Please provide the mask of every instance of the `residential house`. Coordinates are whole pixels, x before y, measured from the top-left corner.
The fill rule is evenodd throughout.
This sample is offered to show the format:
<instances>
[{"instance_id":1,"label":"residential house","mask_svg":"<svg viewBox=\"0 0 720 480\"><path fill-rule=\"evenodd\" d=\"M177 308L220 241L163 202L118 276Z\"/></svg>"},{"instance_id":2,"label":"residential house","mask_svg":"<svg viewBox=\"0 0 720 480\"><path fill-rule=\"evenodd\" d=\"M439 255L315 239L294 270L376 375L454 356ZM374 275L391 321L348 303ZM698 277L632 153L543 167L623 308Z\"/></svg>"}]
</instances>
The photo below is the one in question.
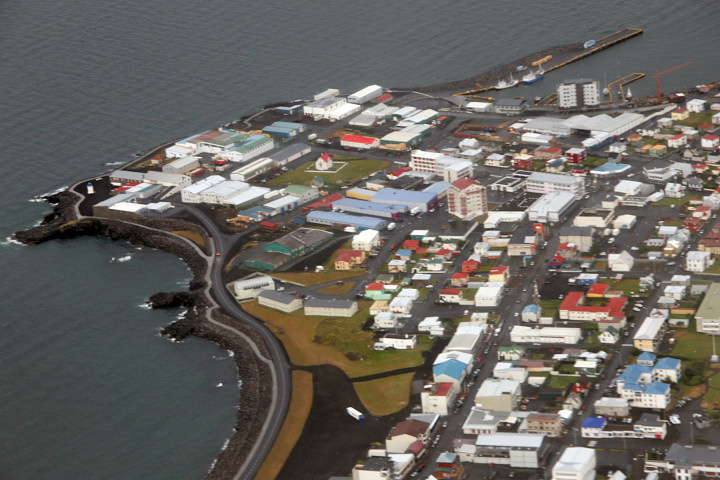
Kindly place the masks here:
<instances>
[{"instance_id":1,"label":"residential house","mask_svg":"<svg viewBox=\"0 0 720 480\"><path fill-rule=\"evenodd\" d=\"M459 386L452 382L443 382L441 383L434 383L426 386L421 393L421 404L423 413L431 413L443 416L450 415L452 406L459 392Z\"/></svg>"},{"instance_id":2,"label":"residential house","mask_svg":"<svg viewBox=\"0 0 720 480\"><path fill-rule=\"evenodd\" d=\"M471 273L477 271L478 268L480 264L478 261L470 259L462 262L461 267L462 272L467 273Z\"/></svg>"},{"instance_id":3,"label":"residential house","mask_svg":"<svg viewBox=\"0 0 720 480\"><path fill-rule=\"evenodd\" d=\"M395 259L388 262L388 271L392 273L405 272L407 271L407 265L408 261L406 260Z\"/></svg>"},{"instance_id":4,"label":"residential house","mask_svg":"<svg viewBox=\"0 0 720 480\"><path fill-rule=\"evenodd\" d=\"M398 320L398 316L392 312L388 311L382 311L374 314L374 322L372 328L378 330L389 330L397 328L399 323Z\"/></svg>"},{"instance_id":5,"label":"residential house","mask_svg":"<svg viewBox=\"0 0 720 480\"><path fill-rule=\"evenodd\" d=\"M651 315L645 319L638 329L633 338L633 345L637 348L644 351L653 352L657 349L667 328L666 316L653 316Z\"/></svg>"},{"instance_id":6,"label":"residential house","mask_svg":"<svg viewBox=\"0 0 720 480\"><path fill-rule=\"evenodd\" d=\"M409 419L396 424L385 439L385 445L387 453L405 453L413 442L419 441L425 444L430 436L430 424L416 419Z\"/></svg>"},{"instance_id":7,"label":"residential house","mask_svg":"<svg viewBox=\"0 0 720 480\"><path fill-rule=\"evenodd\" d=\"M701 148L705 150L713 150L717 149L720 144L720 137L712 134L707 134L701 138Z\"/></svg>"},{"instance_id":8,"label":"residential house","mask_svg":"<svg viewBox=\"0 0 720 480\"><path fill-rule=\"evenodd\" d=\"M412 334L404 334L388 333L379 339L383 349L410 350L414 349L417 344L417 336Z\"/></svg>"},{"instance_id":9,"label":"residential house","mask_svg":"<svg viewBox=\"0 0 720 480\"><path fill-rule=\"evenodd\" d=\"M686 102L686 106L689 113L700 113L705 111L707 104L706 100L700 99L691 99Z\"/></svg>"},{"instance_id":10,"label":"residential house","mask_svg":"<svg viewBox=\"0 0 720 480\"><path fill-rule=\"evenodd\" d=\"M625 249L619 253L608 254L608 266L612 272L628 272L632 270L634 263L634 259Z\"/></svg>"},{"instance_id":11,"label":"residential house","mask_svg":"<svg viewBox=\"0 0 720 480\"><path fill-rule=\"evenodd\" d=\"M366 259L366 251L362 250L340 250L335 261L335 269L340 271L349 270L364 263Z\"/></svg>"},{"instance_id":12,"label":"residential house","mask_svg":"<svg viewBox=\"0 0 720 480\"><path fill-rule=\"evenodd\" d=\"M410 316L411 310L413 305L413 301L411 297L397 296L390 301L389 306L390 312L394 313L399 316L404 317Z\"/></svg>"},{"instance_id":13,"label":"residential house","mask_svg":"<svg viewBox=\"0 0 720 480\"><path fill-rule=\"evenodd\" d=\"M500 267L496 266L491 269L488 275L488 282L501 282L506 285L510 277L509 267L505 266Z\"/></svg>"},{"instance_id":14,"label":"residential house","mask_svg":"<svg viewBox=\"0 0 720 480\"><path fill-rule=\"evenodd\" d=\"M464 473L464 468L460 462L460 457L458 454L451 452L442 452L437 458L434 472L432 476L439 480L454 479L458 479L462 477Z\"/></svg>"},{"instance_id":15,"label":"residential house","mask_svg":"<svg viewBox=\"0 0 720 480\"><path fill-rule=\"evenodd\" d=\"M706 251L691 251L686 254L685 270L693 272L703 272L709 268L714 262L713 256L710 252Z\"/></svg>"},{"instance_id":16,"label":"residential house","mask_svg":"<svg viewBox=\"0 0 720 480\"><path fill-rule=\"evenodd\" d=\"M677 134L668 138L668 148L679 148L686 145L688 140L686 135L682 134Z\"/></svg>"},{"instance_id":17,"label":"residential house","mask_svg":"<svg viewBox=\"0 0 720 480\"><path fill-rule=\"evenodd\" d=\"M673 443L670 447L664 459L660 460L646 460L644 468L646 472L657 473L662 473L666 472L674 475L675 480L692 480L698 478L717 478L720 474L720 459L716 445L702 445Z\"/></svg>"},{"instance_id":18,"label":"residential house","mask_svg":"<svg viewBox=\"0 0 720 480\"><path fill-rule=\"evenodd\" d=\"M335 299L309 299L305 301L304 308L304 314L308 316L341 317L352 317L358 310L358 304L354 301Z\"/></svg>"},{"instance_id":19,"label":"residential house","mask_svg":"<svg viewBox=\"0 0 720 480\"><path fill-rule=\"evenodd\" d=\"M671 112L671 119L674 121L680 121L684 120L688 118L690 113L687 109L681 108L677 108Z\"/></svg>"},{"instance_id":20,"label":"residential house","mask_svg":"<svg viewBox=\"0 0 720 480\"><path fill-rule=\"evenodd\" d=\"M598 322L598 327L601 332L604 331L611 326L618 330L625 326L626 318L624 311L627 301L627 297L618 297L610 298L604 306L591 306L585 305L585 294L582 292L569 292L565 297L562 302L559 309L559 316L561 320L567 320L587 322Z\"/></svg>"},{"instance_id":21,"label":"residential house","mask_svg":"<svg viewBox=\"0 0 720 480\"><path fill-rule=\"evenodd\" d=\"M514 361L521 360L525 353L525 347L514 345L513 346L505 347L502 346L498 347L497 354L498 360L509 361Z\"/></svg>"},{"instance_id":22,"label":"residential house","mask_svg":"<svg viewBox=\"0 0 720 480\"><path fill-rule=\"evenodd\" d=\"M479 287L474 296L474 303L476 307L495 307L499 305L504 292L504 285L499 282L488 282Z\"/></svg>"},{"instance_id":23,"label":"residential house","mask_svg":"<svg viewBox=\"0 0 720 480\"><path fill-rule=\"evenodd\" d=\"M440 290L439 295L439 301L442 303L459 303L463 298L462 294L462 290L455 288L446 288Z\"/></svg>"},{"instance_id":24,"label":"residential house","mask_svg":"<svg viewBox=\"0 0 720 480\"><path fill-rule=\"evenodd\" d=\"M611 326L609 326L605 331L600 333L598 337L599 342L605 344L614 344L618 342L620 338L620 334L619 334L618 330Z\"/></svg>"},{"instance_id":25,"label":"residential house","mask_svg":"<svg viewBox=\"0 0 720 480\"><path fill-rule=\"evenodd\" d=\"M608 417L627 417L630 413L630 406L627 398L608 397L602 397L594 403L594 411L596 415Z\"/></svg>"},{"instance_id":26,"label":"residential house","mask_svg":"<svg viewBox=\"0 0 720 480\"><path fill-rule=\"evenodd\" d=\"M562 417L556 413L544 413L532 412L527 415L524 424L524 433L544 434L550 437L558 437L562 435L563 431L563 426Z\"/></svg>"},{"instance_id":27,"label":"residential house","mask_svg":"<svg viewBox=\"0 0 720 480\"><path fill-rule=\"evenodd\" d=\"M467 286L469 278L469 273L465 272L459 272L451 275L451 285L454 287L463 288Z\"/></svg>"}]
</instances>

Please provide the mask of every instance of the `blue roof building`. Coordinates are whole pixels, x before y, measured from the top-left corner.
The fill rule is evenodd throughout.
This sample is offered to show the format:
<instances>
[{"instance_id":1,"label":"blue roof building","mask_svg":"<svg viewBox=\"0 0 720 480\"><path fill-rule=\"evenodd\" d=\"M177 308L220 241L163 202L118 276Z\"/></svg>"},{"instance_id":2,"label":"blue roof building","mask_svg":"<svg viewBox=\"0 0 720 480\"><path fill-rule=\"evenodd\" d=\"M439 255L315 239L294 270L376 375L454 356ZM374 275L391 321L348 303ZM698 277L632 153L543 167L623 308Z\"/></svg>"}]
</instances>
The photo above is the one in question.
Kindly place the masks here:
<instances>
[{"instance_id":1,"label":"blue roof building","mask_svg":"<svg viewBox=\"0 0 720 480\"><path fill-rule=\"evenodd\" d=\"M332 225L353 226L362 229L370 229L381 230L388 225L387 221L379 218L346 214L337 212L331 212L315 210L308 213L306 218L309 223L313 223L327 225Z\"/></svg>"},{"instance_id":2,"label":"blue roof building","mask_svg":"<svg viewBox=\"0 0 720 480\"><path fill-rule=\"evenodd\" d=\"M433 366L433 374L435 382L440 383L438 382L450 381L458 384L464 377L467 366L464 362L456 359L450 359Z\"/></svg>"},{"instance_id":3,"label":"blue roof building","mask_svg":"<svg viewBox=\"0 0 720 480\"><path fill-rule=\"evenodd\" d=\"M603 417L588 417L583 421L581 428L594 428L603 429L607 422L607 419Z\"/></svg>"},{"instance_id":4,"label":"blue roof building","mask_svg":"<svg viewBox=\"0 0 720 480\"><path fill-rule=\"evenodd\" d=\"M658 382L651 382L645 385L644 393L648 395L665 395L669 394L670 389L670 385L666 383Z\"/></svg>"},{"instance_id":5,"label":"blue roof building","mask_svg":"<svg viewBox=\"0 0 720 480\"><path fill-rule=\"evenodd\" d=\"M408 209L412 209L416 207L420 209L420 211L425 212L436 205L438 201L437 193L427 192L402 190L390 188L383 188L373 196L373 201L378 203L406 205Z\"/></svg>"},{"instance_id":6,"label":"blue roof building","mask_svg":"<svg viewBox=\"0 0 720 480\"><path fill-rule=\"evenodd\" d=\"M353 213L358 213L392 219L399 218L399 213L408 211L406 205L397 205L381 203L370 201L351 198L343 198L333 202L333 208Z\"/></svg>"},{"instance_id":7,"label":"blue roof building","mask_svg":"<svg viewBox=\"0 0 720 480\"><path fill-rule=\"evenodd\" d=\"M617 381L618 385L625 384L630 384L645 383L651 379L652 367L642 365L634 364L626 367L625 371L618 377Z\"/></svg>"},{"instance_id":8,"label":"blue roof building","mask_svg":"<svg viewBox=\"0 0 720 480\"><path fill-rule=\"evenodd\" d=\"M433 193L439 196L443 196L447 190L451 185L451 183L443 181L440 181L427 186L423 190L422 188L422 192L428 192Z\"/></svg>"},{"instance_id":9,"label":"blue roof building","mask_svg":"<svg viewBox=\"0 0 720 480\"><path fill-rule=\"evenodd\" d=\"M647 351L645 351L639 355L637 360L637 364L647 366L653 366L655 362L656 357L657 356L652 353Z\"/></svg>"}]
</instances>

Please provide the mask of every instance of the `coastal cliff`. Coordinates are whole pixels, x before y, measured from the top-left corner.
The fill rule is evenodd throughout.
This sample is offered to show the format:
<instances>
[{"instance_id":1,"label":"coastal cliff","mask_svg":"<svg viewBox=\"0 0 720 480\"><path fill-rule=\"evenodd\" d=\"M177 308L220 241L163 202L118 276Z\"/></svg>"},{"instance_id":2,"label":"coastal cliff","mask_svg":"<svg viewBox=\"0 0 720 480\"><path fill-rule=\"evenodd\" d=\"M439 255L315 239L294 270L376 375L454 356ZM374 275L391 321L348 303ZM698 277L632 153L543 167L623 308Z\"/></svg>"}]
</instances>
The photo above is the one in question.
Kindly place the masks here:
<instances>
[{"instance_id":1,"label":"coastal cliff","mask_svg":"<svg viewBox=\"0 0 720 480\"><path fill-rule=\"evenodd\" d=\"M100 236L154 248L174 254L184 261L194 276L188 291L178 292L160 292L151 296L148 302L153 308L167 308L184 307L189 310L182 318L165 327L161 334L177 341L193 336L214 342L222 348L232 352L241 384L239 394L234 432L205 478L214 480L233 477L247 458L258 438L269 411L269 399L272 395L272 374L268 366L257 357L245 339L231 333L208 320L208 314L214 320L236 329L251 339L262 354L269 357L265 343L255 330L216 309L210 312L211 303L205 294L208 260L189 244L188 240L169 233L176 232L192 232L195 244L208 256L208 237L206 232L196 224L184 220L147 218L138 215L133 217L132 221L89 217L78 218L75 212L75 204L80 198L69 190L46 198L49 203L54 204L53 211L45 216L39 226L15 233L15 239L27 245L33 245L52 240L76 238L82 236Z\"/></svg>"}]
</instances>

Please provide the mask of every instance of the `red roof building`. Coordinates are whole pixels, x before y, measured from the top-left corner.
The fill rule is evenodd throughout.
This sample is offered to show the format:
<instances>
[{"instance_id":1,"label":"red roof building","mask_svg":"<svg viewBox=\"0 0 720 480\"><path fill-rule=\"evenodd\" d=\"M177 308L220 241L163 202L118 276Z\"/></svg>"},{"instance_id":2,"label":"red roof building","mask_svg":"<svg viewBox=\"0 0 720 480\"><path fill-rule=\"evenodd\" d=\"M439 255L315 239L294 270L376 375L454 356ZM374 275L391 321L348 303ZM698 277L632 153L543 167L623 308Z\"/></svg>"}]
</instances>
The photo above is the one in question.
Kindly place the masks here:
<instances>
[{"instance_id":1,"label":"red roof building","mask_svg":"<svg viewBox=\"0 0 720 480\"><path fill-rule=\"evenodd\" d=\"M611 325L616 328L620 328L624 327L626 318L623 310L627 303L627 297L622 297L610 298L605 306L589 306L585 305L585 294L582 292L569 292L559 307L559 315L561 320L590 321L598 322L599 327L601 331Z\"/></svg>"},{"instance_id":2,"label":"red roof building","mask_svg":"<svg viewBox=\"0 0 720 480\"><path fill-rule=\"evenodd\" d=\"M408 239L403 242L403 248L410 250L416 251L419 246L420 241L416 240Z\"/></svg>"},{"instance_id":3,"label":"red roof building","mask_svg":"<svg viewBox=\"0 0 720 480\"><path fill-rule=\"evenodd\" d=\"M462 262L461 267L462 272L476 272L479 266L481 264L475 260L467 260Z\"/></svg>"},{"instance_id":4,"label":"red roof building","mask_svg":"<svg viewBox=\"0 0 720 480\"><path fill-rule=\"evenodd\" d=\"M599 282L591 285L587 293L587 297L604 297L611 285L604 283L599 283Z\"/></svg>"}]
</instances>

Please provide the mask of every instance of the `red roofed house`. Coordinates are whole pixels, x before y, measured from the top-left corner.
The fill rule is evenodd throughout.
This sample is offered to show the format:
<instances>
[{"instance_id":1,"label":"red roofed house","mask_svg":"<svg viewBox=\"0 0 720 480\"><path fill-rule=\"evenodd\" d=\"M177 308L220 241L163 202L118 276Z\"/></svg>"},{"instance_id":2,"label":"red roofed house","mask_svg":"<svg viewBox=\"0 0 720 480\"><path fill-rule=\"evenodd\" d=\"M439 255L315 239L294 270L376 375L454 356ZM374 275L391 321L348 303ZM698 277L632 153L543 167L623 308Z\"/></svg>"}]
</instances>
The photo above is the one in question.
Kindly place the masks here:
<instances>
[{"instance_id":1,"label":"red roofed house","mask_svg":"<svg viewBox=\"0 0 720 480\"><path fill-rule=\"evenodd\" d=\"M438 259L447 260L451 260L453 255L452 251L448 249L439 249L435 254L435 258Z\"/></svg>"},{"instance_id":2,"label":"red roofed house","mask_svg":"<svg viewBox=\"0 0 720 480\"><path fill-rule=\"evenodd\" d=\"M692 164L692 169L694 173L703 173L709 169L708 165L704 163L700 162L701 163L696 163Z\"/></svg>"},{"instance_id":3,"label":"red roofed house","mask_svg":"<svg viewBox=\"0 0 720 480\"><path fill-rule=\"evenodd\" d=\"M717 148L720 144L720 137L711 134L707 134L701 138L701 148L708 150L713 150Z\"/></svg>"},{"instance_id":4,"label":"red roofed house","mask_svg":"<svg viewBox=\"0 0 720 480\"><path fill-rule=\"evenodd\" d=\"M705 220L700 218L694 217L687 217L683 222L683 227L691 232L696 233L700 230L705 223Z\"/></svg>"},{"instance_id":5,"label":"red roofed house","mask_svg":"<svg viewBox=\"0 0 720 480\"><path fill-rule=\"evenodd\" d=\"M578 249L577 244L570 242L564 242L559 244L557 248L556 253L562 256L566 260L574 260L578 258L580 253Z\"/></svg>"},{"instance_id":6,"label":"red roofed house","mask_svg":"<svg viewBox=\"0 0 720 480\"><path fill-rule=\"evenodd\" d=\"M490 271L488 277L488 281L493 282L501 282L505 283L509 280L510 274L509 269L506 265L501 267L493 267Z\"/></svg>"},{"instance_id":7,"label":"red roofed house","mask_svg":"<svg viewBox=\"0 0 720 480\"><path fill-rule=\"evenodd\" d=\"M462 272L469 273L477 271L478 268L480 264L478 261L474 260L467 260L462 262L461 268Z\"/></svg>"},{"instance_id":8,"label":"red roofed house","mask_svg":"<svg viewBox=\"0 0 720 480\"><path fill-rule=\"evenodd\" d=\"M332 156L324 152L315 162L315 169L317 170L324 171L332 169L333 164L333 160Z\"/></svg>"},{"instance_id":9,"label":"red roofed house","mask_svg":"<svg viewBox=\"0 0 720 480\"><path fill-rule=\"evenodd\" d=\"M392 180L396 179L405 173L412 170L410 167L402 167L398 169L391 172L386 175L388 179Z\"/></svg>"},{"instance_id":10,"label":"red roofed house","mask_svg":"<svg viewBox=\"0 0 720 480\"><path fill-rule=\"evenodd\" d=\"M712 213L712 211L710 206L699 206L692 212L692 217L707 221L711 217Z\"/></svg>"},{"instance_id":11,"label":"red roofed house","mask_svg":"<svg viewBox=\"0 0 720 480\"><path fill-rule=\"evenodd\" d=\"M625 326L626 320L624 309L627 303L627 297L619 297L609 299L605 306L585 306L585 294L582 292L569 292L562 302L559 309L559 315L561 320L570 320L586 322L597 322L600 333L612 325L615 329L619 330Z\"/></svg>"},{"instance_id":12,"label":"red roofed house","mask_svg":"<svg viewBox=\"0 0 720 480\"><path fill-rule=\"evenodd\" d=\"M364 149L368 149L377 147L380 145L380 141L378 138L362 136L358 135L347 134L342 137L340 142L342 147L349 148Z\"/></svg>"},{"instance_id":13,"label":"red roofed house","mask_svg":"<svg viewBox=\"0 0 720 480\"><path fill-rule=\"evenodd\" d=\"M548 269L553 270L559 270L562 266L565 260L563 256L558 254L556 254L549 260L548 265Z\"/></svg>"},{"instance_id":14,"label":"red roofed house","mask_svg":"<svg viewBox=\"0 0 720 480\"><path fill-rule=\"evenodd\" d=\"M536 158L540 160L550 160L562 157L562 148L555 146L541 146L536 148L533 153Z\"/></svg>"},{"instance_id":15,"label":"red roofed house","mask_svg":"<svg viewBox=\"0 0 720 480\"><path fill-rule=\"evenodd\" d=\"M671 112L671 119L674 121L679 121L687 119L689 116L689 112L687 109L681 108L677 108Z\"/></svg>"},{"instance_id":16,"label":"red roofed house","mask_svg":"<svg viewBox=\"0 0 720 480\"><path fill-rule=\"evenodd\" d=\"M469 279L469 273L454 273L451 278L451 285L455 287L466 287L468 283Z\"/></svg>"},{"instance_id":17,"label":"red roofed house","mask_svg":"<svg viewBox=\"0 0 720 480\"><path fill-rule=\"evenodd\" d=\"M351 270L354 266L361 265L365 261L366 257L366 252L363 250L340 250L336 258L335 263L335 270Z\"/></svg>"},{"instance_id":18,"label":"red roofed house","mask_svg":"<svg viewBox=\"0 0 720 480\"><path fill-rule=\"evenodd\" d=\"M447 190L446 194L448 202L448 213L463 219L470 219L488 212L486 188L481 184L473 179L465 178L461 178L454 181Z\"/></svg>"},{"instance_id":19,"label":"red roofed house","mask_svg":"<svg viewBox=\"0 0 720 480\"><path fill-rule=\"evenodd\" d=\"M667 139L667 143L669 148L679 148L685 145L687 145L688 141L687 136L683 134L677 134Z\"/></svg>"},{"instance_id":20,"label":"red roofed house","mask_svg":"<svg viewBox=\"0 0 720 480\"><path fill-rule=\"evenodd\" d=\"M301 208L303 213L313 210L328 210L332 209L332 203L340 199L345 198L344 196L338 193L334 193L325 197L321 200L308 205Z\"/></svg>"},{"instance_id":21,"label":"red roofed house","mask_svg":"<svg viewBox=\"0 0 720 480\"><path fill-rule=\"evenodd\" d=\"M599 283L599 282L591 285L587 293L587 298L601 298L605 296L611 285L604 283Z\"/></svg>"},{"instance_id":22,"label":"red roofed house","mask_svg":"<svg viewBox=\"0 0 720 480\"><path fill-rule=\"evenodd\" d=\"M404 453L409 449L410 445L419 440L425 443L430 434L430 424L416 419L410 419L398 423L390 432L386 438L386 450L388 454L393 453Z\"/></svg>"},{"instance_id":23,"label":"red roofed house","mask_svg":"<svg viewBox=\"0 0 720 480\"><path fill-rule=\"evenodd\" d=\"M403 242L403 248L406 249L415 251L418 249L420 242L417 240L408 239Z\"/></svg>"},{"instance_id":24,"label":"red roofed house","mask_svg":"<svg viewBox=\"0 0 720 480\"><path fill-rule=\"evenodd\" d=\"M421 392L421 398L422 412L426 414L437 414L444 416L449 414L456 397L459 392L459 388L454 382L442 382L429 385Z\"/></svg>"},{"instance_id":25,"label":"red roofed house","mask_svg":"<svg viewBox=\"0 0 720 480\"><path fill-rule=\"evenodd\" d=\"M435 469L433 474L434 478L440 480L464 478L464 468L461 463L459 454L452 452L443 452L437 457Z\"/></svg>"},{"instance_id":26,"label":"red roofed house","mask_svg":"<svg viewBox=\"0 0 720 480\"><path fill-rule=\"evenodd\" d=\"M439 295L439 300L444 303L459 303L462 298L462 290L455 288L448 288L440 290Z\"/></svg>"},{"instance_id":27,"label":"red roofed house","mask_svg":"<svg viewBox=\"0 0 720 480\"><path fill-rule=\"evenodd\" d=\"M711 123L706 123L699 125L698 129L701 131L710 131L716 128L716 126Z\"/></svg>"}]
</instances>

